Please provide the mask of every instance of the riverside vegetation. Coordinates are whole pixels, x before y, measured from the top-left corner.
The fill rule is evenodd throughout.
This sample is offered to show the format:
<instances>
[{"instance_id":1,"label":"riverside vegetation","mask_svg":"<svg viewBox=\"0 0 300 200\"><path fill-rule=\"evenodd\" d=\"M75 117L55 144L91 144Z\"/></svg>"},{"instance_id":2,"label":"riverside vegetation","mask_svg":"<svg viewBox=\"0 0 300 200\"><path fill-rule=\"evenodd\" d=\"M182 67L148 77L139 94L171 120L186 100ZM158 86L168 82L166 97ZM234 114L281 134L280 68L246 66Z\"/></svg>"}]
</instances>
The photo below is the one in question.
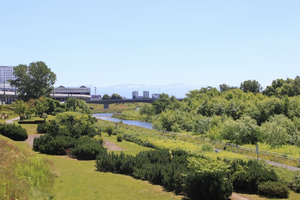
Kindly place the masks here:
<instances>
[{"instance_id":1,"label":"riverside vegetation","mask_svg":"<svg viewBox=\"0 0 300 200\"><path fill-rule=\"evenodd\" d=\"M226 158L221 154L212 153L213 147L208 144L200 144L191 137L184 139L173 134L152 130L147 131L122 125L115 127L110 123L96 120L90 116L86 105L82 102L83 107L65 107L67 112L57 113L55 119L41 127L46 134L40 138L34 140L34 150L50 154L64 154L81 159L96 159L96 168L100 171L110 171L116 173L121 173L162 185L168 190L173 190L192 199L228 199L233 190L239 190L253 192L272 197L286 198L289 194L289 190L285 185L289 185L291 189L297 191L299 178L296 174L292 179L288 180L271 169L266 164L246 159ZM119 154L109 153L102 147L101 131L108 131L112 134L117 134L125 140L134 142L144 146L151 147L156 150L140 152L134 157L123 153ZM179 118L175 113L180 111L181 105L175 98L163 95L153 105L149 106L150 110L154 110L156 115L157 127L166 130L180 127L179 131L186 130L181 128L188 125L182 120L184 126L180 126L172 124L164 127L164 123L175 121L161 116L173 116L176 123ZM197 119L219 117L219 125L211 128L219 127L230 130L235 134L235 130L241 130L244 126L229 126L241 119L250 123L249 128L253 123L252 118L243 114L237 118L225 115L219 115L206 116L198 110L193 117ZM252 144L269 141L259 137L255 137L234 138L234 142L241 143L248 141ZM297 139L287 137L286 144L297 145ZM194 128L206 128L205 124L200 126L192 122ZM221 124L229 120L234 120L228 122L229 128ZM179 113L184 117L189 117L189 113ZM206 131L197 133L193 128L195 134L202 134L206 136ZM213 89L204 91L206 96ZM257 126L261 127L264 123L257 122ZM231 92L239 94L239 90L232 90ZM77 100L72 100L77 106ZM269 144L274 148L279 144L274 145ZM203 91L196 91L201 95ZM170 115L166 112L175 112ZM195 101L201 101L202 97Z\"/></svg>"}]
</instances>

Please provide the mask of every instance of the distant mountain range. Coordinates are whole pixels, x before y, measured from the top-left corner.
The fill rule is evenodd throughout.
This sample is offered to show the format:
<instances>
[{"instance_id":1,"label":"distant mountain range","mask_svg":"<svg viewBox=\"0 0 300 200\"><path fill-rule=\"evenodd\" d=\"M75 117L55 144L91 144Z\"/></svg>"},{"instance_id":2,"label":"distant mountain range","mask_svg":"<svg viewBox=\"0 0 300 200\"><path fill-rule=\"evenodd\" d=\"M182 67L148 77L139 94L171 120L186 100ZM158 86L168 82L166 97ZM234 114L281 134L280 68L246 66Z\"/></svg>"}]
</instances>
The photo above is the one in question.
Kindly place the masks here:
<instances>
[{"instance_id":1,"label":"distant mountain range","mask_svg":"<svg viewBox=\"0 0 300 200\"><path fill-rule=\"evenodd\" d=\"M117 85L106 87L97 87L96 86L92 85L85 85L86 87L90 87L91 89L91 94L94 95L95 93L95 87L96 87L96 92L97 95L101 95L102 96L105 94L111 95L115 93L127 98L132 98L132 92L134 91L138 91L138 95L141 96L143 95L143 91L149 91L149 95L151 98L153 93L160 93L158 94L165 93L171 95L169 96L174 96L178 98L182 98L186 96L184 95L191 90L199 89L198 90L202 87L206 87L208 86L200 85L188 85L181 83L173 83L175 84L161 85L155 85L133 84L125 84Z\"/></svg>"}]
</instances>

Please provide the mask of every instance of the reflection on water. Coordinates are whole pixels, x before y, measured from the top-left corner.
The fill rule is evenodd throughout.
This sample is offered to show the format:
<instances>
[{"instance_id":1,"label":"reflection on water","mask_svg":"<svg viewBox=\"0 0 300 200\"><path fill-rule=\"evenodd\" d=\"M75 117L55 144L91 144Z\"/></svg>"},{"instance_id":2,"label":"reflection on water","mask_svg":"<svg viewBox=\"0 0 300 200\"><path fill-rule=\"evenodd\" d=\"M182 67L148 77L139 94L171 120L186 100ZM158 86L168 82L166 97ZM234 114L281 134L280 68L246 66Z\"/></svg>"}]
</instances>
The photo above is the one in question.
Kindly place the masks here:
<instances>
[{"instance_id":1,"label":"reflection on water","mask_svg":"<svg viewBox=\"0 0 300 200\"><path fill-rule=\"evenodd\" d=\"M118 122L123 121L124 124L133 125L146 128L148 129L152 129L152 124L148 122L143 122L131 120L125 120L117 119L110 117L114 114L112 113L102 113L98 114L93 114L93 116L99 119L112 121L113 122Z\"/></svg>"}]
</instances>

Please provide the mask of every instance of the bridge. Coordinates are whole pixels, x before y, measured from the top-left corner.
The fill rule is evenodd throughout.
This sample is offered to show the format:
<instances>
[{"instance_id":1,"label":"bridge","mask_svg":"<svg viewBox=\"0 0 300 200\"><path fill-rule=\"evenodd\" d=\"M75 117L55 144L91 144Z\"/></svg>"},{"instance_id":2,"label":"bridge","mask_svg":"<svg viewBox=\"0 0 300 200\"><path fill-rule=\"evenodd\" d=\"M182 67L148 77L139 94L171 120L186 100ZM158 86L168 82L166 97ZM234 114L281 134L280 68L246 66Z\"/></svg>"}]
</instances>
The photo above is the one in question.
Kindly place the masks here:
<instances>
[{"instance_id":1,"label":"bridge","mask_svg":"<svg viewBox=\"0 0 300 200\"><path fill-rule=\"evenodd\" d=\"M104 109L108 109L109 108L109 104L127 103L135 103L139 102L146 103L151 103L156 100L158 99L109 99L107 100L84 100L88 103L100 104L104 104ZM184 99L182 98L177 98L178 101L182 101Z\"/></svg>"}]
</instances>

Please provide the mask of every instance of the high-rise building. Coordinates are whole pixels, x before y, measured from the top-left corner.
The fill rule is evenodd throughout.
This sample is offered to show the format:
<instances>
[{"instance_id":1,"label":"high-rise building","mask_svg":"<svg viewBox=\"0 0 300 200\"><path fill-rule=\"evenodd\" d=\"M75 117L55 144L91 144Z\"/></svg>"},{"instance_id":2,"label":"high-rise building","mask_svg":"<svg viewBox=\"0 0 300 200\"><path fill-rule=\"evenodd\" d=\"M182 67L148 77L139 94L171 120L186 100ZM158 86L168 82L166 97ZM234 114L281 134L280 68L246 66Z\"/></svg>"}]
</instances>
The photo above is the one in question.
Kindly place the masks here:
<instances>
[{"instance_id":1,"label":"high-rise building","mask_svg":"<svg viewBox=\"0 0 300 200\"><path fill-rule=\"evenodd\" d=\"M137 99L138 97L138 91L133 91L132 94L132 99Z\"/></svg>"},{"instance_id":2,"label":"high-rise building","mask_svg":"<svg viewBox=\"0 0 300 200\"><path fill-rule=\"evenodd\" d=\"M143 91L143 98L145 99L149 99L149 91Z\"/></svg>"},{"instance_id":3,"label":"high-rise building","mask_svg":"<svg viewBox=\"0 0 300 200\"><path fill-rule=\"evenodd\" d=\"M9 90L13 88L11 87L9 82L7 81L10 80L15 80L16 78L13 74L13 66L0 66L0 87L2 91L5 87L5 90Z\"/></svg>"}]
</instances>

